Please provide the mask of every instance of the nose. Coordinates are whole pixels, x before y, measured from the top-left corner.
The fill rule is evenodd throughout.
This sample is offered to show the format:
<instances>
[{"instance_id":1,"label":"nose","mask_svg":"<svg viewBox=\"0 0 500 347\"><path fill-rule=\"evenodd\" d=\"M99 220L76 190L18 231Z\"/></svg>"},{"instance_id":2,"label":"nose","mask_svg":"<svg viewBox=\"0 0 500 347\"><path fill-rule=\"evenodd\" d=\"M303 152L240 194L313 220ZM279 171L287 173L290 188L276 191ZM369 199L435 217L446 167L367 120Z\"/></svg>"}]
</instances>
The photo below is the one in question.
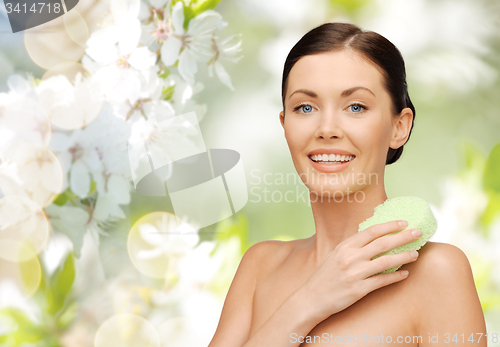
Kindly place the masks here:
<instances>
[{"instance_id":1,"label":"nose","mask_svg":"<svg viewBox=\"0 0 500 347\"><path fill-rule=\"evenodd\" d=\"M321 117L318 117L319 123L317 127L316 134L316 138L323 138L327 139L334 138L342 138L344 135L339 115L334 111L327 111L322 113Z\"/></svg>"}]
</instances>

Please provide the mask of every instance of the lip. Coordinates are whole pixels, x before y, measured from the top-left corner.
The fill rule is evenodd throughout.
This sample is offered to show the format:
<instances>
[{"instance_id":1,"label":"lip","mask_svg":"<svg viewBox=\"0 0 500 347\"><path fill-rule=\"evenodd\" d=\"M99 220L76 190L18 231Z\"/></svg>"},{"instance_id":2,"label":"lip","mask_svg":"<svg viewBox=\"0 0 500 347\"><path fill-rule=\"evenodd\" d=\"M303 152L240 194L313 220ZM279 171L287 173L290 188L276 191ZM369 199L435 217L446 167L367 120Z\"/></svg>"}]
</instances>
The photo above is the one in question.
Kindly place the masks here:
<instances>
[{"instance_id":1,"label":"lip","mask_svg":"<svg viewBox=\"0 0 500 347\"><path fill-rule=\"evenodd\" d=\"M318 148L320 149L316 149L308 153L308 156L320 154L333 154L346 155L355 156L355 155L347 151L341 149L333 148Z\"/></svg>"},{"instance_id":2,"label":"lip","mask_svg":"<svg viewBox=\"0 0 500 347\"><path fill-rule=\"evenodd\" d=\"M356 157L354 158L350 161L340 164L325 164L317 162L314 162L308 155L308 158L310 161L314 169L321 172L330 173L339 172L345 170L355 159L356 161ZM335 153L340 154L342 153L335 152ZM325 152L320 152L323 153L328 154Z\"/></svg>"}]
</instances>

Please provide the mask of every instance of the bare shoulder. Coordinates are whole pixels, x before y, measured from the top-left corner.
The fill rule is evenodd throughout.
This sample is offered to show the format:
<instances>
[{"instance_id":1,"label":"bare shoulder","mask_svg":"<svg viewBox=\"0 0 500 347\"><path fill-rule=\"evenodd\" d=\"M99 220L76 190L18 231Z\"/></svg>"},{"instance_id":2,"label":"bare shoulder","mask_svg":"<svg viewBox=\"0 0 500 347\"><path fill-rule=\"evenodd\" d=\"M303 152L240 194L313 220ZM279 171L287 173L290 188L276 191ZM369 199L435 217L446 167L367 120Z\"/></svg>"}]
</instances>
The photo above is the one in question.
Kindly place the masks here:
<instances>
[{"instance_id":1,"label":"bare shoulder","mask_svg":"<svg viewBox=\"0 0 500 347\"><path fill-rule=\"evenodd\" d=\"M434 242L428 241L419 251L419 258L414 264L415 270L427 280L436 279L444 280L445 279L452 279L456 282L457 281L466 280L468 276L472 274L469 261L465 253L458 247L449 243Z\"/></svg>"},{"instance_id":2,"label":"bare shoulder","mask_svg":"<svg viewBox=\"0 0 500 347\"><path fill-rule=\"evenodd\" d=\"M458 247L454 245L445 243L428 241L419 251L419 258L413 263L407 264L405 267L410 273L408 280L411 278L412 287L416 290L422 291L421 287L430 288L437 290L443 290L450 286L466 286L474 285L472 271L469 261L465 253Z\"/></svg>"},{"instance_id":3,"label":"bare shoulder","mask_svg":"<svg viewBox=\"0 0 500 347\"><path fill-rule=\"evenodd\" d=\"M297 240L286 241L274 240L267 240L258 242L251 246L245 253L244 258L246 257L249 261L253 263L255 270L257 270L261 277L263 273L268 273L273 270L283 262L293 250L295 248L301 243L302 239Z\"/></svg>"},{"instance_id":4,"label":"bare shoulder","mask_svg":"<svg viewBox=\"0 0 500 347\"><path fill-rule=\"evenodd\" d=\"M286 241L274 240L267 240L261 241L256 243L249 247L246 253L250 252L253 256L258 255L267 255L265 254L271 255L275 252L281 253L285 252L299 240Z\"/></svg>"},{"instance_id":5,"label":"bare shoulder","mask_svg":"<svg viewBox=\"0 0 500 347\"><path fill-rule=\"evenodd\" d=\"M419 328L422 334L441 332L475 333L480 332L485 332L484 318L470 263L465 253L458 247L451 244L436 242L427 242L419 251L419 258L407 267L410 273L408 278L407 288L411 292L412 308L416 314Z\"/></svg>"}]
</instances>

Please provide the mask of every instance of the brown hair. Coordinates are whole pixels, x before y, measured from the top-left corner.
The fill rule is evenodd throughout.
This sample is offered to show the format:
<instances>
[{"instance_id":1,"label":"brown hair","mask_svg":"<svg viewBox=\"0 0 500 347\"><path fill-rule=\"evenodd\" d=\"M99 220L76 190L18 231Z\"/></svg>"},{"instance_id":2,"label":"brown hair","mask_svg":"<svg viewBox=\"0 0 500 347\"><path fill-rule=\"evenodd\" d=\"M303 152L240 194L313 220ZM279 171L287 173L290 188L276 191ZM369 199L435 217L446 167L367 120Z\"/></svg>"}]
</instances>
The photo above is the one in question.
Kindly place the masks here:
<instances>
[{"instance_id":1,"label":"brown hair","mask_svg":"<svg viewBox=\"0 0 500 347\"><path fill-rule=\"evenodd\" d=\"M288 76L295 63L304 56L328 52L340 51L344 49L352 49L376 66L383 76L384 85L392 100L392 115L398 115L406 107L410 108L414 114L412 124L406 143L409 139L415 118L416 112L408 93L404 60L400 52L391 42L381 35L372 31L364 31L353 24L334 22L321 25L311 30L302 37L290 51L285 61L282 82L282 95L283 111L285 107L285 97L287 86ZM404 144L396 149L389 148L386 161L386 165L397 162L403 151Z\"/></svg>"}]
</instances>

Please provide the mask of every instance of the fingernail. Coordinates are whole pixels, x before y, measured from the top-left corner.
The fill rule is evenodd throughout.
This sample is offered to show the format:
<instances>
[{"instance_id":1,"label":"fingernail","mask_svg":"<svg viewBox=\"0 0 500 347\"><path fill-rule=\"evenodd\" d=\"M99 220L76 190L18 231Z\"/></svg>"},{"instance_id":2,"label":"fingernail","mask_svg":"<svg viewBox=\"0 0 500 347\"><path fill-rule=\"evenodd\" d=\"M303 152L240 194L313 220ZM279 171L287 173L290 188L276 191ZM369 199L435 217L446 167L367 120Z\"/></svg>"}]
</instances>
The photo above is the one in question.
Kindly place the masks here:
<instances>
[{"instance_id":1,"label":"fingernail","mask_svg":"<svg viewBox=\"0 0 500 347\"><path fill-rule=\"evenodd\" d=\"M409 273L409 271L407 270L402 270L401 273L402 276L407 276Z\"/></svg>"},{"instance_id":2,"label":"fingernail","mask_svg":"<svg viewBox=\"0 0 500 347\"><path fill-rule=\"evenodd\" d=\"M401 220L398 222L401 227L406 227L408 225L407 221L403 220Z\"/></svg>"},{"instance_id":3,"label":"fingernail","mask_svg":"<svg viewBox=\"0 0 500 347\"><path fill-rule=\"evenodd\" d=\"M422 231L419 229L416 229L412 230L411 234L416 238L421 236L422 235Z\"/></svg>"},{"instance_id":4,"label":"fingernail","mask_svg":"<svg viewBox=\"0 0 500 347\"><path fill-rule=\"evenodd\" d=\"M410 254L412 258L417 258L418 256L418 252L416 251L411 251Z\"/></svg>"}]
</instances>

